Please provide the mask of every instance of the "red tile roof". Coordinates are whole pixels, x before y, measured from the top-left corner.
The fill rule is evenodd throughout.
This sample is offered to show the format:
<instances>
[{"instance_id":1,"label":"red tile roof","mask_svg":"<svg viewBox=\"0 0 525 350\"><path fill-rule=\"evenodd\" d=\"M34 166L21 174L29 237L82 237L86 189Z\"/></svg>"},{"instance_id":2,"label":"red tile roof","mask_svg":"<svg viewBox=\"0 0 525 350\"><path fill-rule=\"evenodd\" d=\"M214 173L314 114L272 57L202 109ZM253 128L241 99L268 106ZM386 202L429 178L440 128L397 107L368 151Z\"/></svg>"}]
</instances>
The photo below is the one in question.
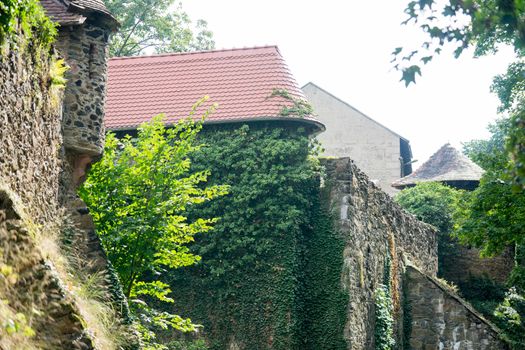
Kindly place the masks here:
<instances>
[{"instance_id":1,"label":"red tile roof","mask_svg":"<svg viewBox=\"0 0 525 350\"><path fill-rule=\"evenodd\" d=\"M323 129L323 125L312 116L280 116L281 107L292 104L283 98L277 97L268 98L274 89L285 89L295 98L306 99L300 89L276 46L254 48L210 51L121 58L114 58L109 61L108 80L108 91L105 120L106 127L110 129L133 129L143 122L160 113L166 113L168 124L187 116L196 101L206 95L210 97L209 101L198 109L196 113L202 113L213 103L218 103L219 107L208 119L207 123L256 121L261 120L294 120L315 125L319 129Z\"/></svg>"}]
</instances>

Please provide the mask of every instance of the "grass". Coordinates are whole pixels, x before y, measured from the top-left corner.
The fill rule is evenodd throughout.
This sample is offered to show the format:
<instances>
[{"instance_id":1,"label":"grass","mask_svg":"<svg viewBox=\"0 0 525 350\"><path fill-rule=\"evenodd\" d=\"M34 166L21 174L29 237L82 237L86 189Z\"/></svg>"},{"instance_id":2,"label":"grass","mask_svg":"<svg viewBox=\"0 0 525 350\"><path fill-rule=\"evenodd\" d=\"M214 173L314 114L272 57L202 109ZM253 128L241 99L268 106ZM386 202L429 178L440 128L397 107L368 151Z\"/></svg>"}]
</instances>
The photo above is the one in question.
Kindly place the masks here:
<instances>
[{"instance_id":1,"label":"grass","mask_svg":"<svg viewBox=\"0 0 525 350\"><path fill-rule=\"evenodd\" d=\"M63 213L58 221L44 229L38 228L34 229L37 245L43 257L52 263L67 291L75 302L78 309L85 329L90 334L97 349L104 350L116 350L126 343L126 335L129 331L128 327L121 324L116 311L112 308L107 291L105 289L105 270L99 270L93 273L88 272L94 270L89 262L82 258L80 253L75 249L74 244L70 246L63 245L61 232L68 231L72 235L78 234L77 230L68 218Z\"/></svg>"}]
</instances>

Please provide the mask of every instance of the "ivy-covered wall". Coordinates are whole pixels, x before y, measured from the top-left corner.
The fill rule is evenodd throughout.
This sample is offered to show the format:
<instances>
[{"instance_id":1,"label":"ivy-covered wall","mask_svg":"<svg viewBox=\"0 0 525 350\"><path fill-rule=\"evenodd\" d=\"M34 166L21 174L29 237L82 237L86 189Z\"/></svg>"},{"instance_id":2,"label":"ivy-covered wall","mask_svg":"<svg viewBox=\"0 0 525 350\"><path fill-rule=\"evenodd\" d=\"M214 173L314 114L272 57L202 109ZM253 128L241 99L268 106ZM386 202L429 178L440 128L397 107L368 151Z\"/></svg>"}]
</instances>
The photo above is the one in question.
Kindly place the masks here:
<instances>
[{"instance_id":1,"label":"ivy-covered wall","mask_svg":"<svg viewBox=\"0 0 525 350\"><path fill-rule=\"evenodd\" d=\"M347 318L346 312L349 299L349 294L341 282L344 260L343 252L346 244L349 244L341 231L337 226L338 215L329 198L334 185L333 179L324 177L323 186L312 189L310 216L312 224L312 228L304 231L304 247L303 268L301 272L303 280L304 313L302 334L303 342L301 349L308 350L326 349L339 350L347 349L347 343L344 336L344 331Z\"/></svg>"},{"instance_id":2,"label":"ivy-covered wall","mask_svg":"<svg viewBox=\"0 0 525 350\"><path fill-rule=\"evenodd\" d=\"M193 157L194 170L211 169L210 183L230 184L230 194L198 209L200 217L221 217L213 232L198 238L193 248L202 258L202 262L196 266L175 271L170 276L176 302L174 311L204 325L204 334L212 349L302 349L304 301L303 294L303 265L305 233L312 230L311 208L318 181L315 164L309 160L309 132L296 124L274 124L264 124L209 126L202 132L201 139L206 145Z\"/></svg>"},{"instance_id":3,"label":"ivy-covered wall","mask_svg":"<svg viewBox=\"0 0 525 350\"><path fill-rule=\"evenodd\" d=\"M322 168L309 156L311 147L307 130L295 124L256 123L248 125L207 125L200 138L206 144L192 157L195 170L210 169L210 182L231 185L230 194L194 209L200 216L221 218L213 232L197 238L191 249L203 257L198 265L173 271L167 274L174 293L175 305L173 311L183 315L204 326L202 333L211 349L370 349L374 347L375 304L377 291L384 283L388 284L388 303L392 308L390 317L402 320L401 277L406 257L430 274L435 274L437 269L437 242L434 230L403 211L347 159L324 160ZM393 332L400 338L402 321L388 328Z\"/></svg>"}]
</instances>

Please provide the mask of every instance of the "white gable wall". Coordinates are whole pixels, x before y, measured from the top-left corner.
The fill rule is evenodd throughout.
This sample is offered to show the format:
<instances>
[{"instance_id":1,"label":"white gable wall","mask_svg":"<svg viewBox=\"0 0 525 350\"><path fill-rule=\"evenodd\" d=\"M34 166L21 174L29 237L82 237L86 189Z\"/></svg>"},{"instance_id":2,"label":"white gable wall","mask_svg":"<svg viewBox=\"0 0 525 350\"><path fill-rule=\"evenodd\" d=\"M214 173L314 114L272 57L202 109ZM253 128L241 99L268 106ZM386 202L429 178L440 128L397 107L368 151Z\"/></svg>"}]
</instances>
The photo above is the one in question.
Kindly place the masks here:
<instances>
[{"instance_id":1,"label":"white gable wall","mask_svg":"<svg viewBox=\"0 0 525 350\"><path fill-rule=\"evenodd\" d=\"M400 137L380 124L372 120L347 104L312 84L308 84L302 89L312 105L320 121L326 126L326 131L317 136L325 149L324 156L343 157L350 157L356 164L363 171L380 187L389 194L393 194L398 191L391 187L391 183L401 177L400 144Z\"/></svg>"}]
</instances>

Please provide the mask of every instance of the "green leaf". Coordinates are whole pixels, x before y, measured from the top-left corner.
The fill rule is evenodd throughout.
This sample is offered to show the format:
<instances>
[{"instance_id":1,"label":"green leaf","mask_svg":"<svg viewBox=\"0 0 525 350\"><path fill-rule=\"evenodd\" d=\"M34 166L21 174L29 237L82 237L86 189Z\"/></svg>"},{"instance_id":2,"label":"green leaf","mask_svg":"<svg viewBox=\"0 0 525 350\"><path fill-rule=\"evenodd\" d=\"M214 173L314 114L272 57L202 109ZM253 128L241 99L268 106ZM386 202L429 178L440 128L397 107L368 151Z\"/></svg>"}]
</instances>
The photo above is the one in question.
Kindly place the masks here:
<instances>
[{"instance_id":1,"label":"green leaf","mask_svg":"<svg viewBox=\"0 0 525 350\"><path fill-rule=\"evenodd\" d=\"M399 80L405 82L405 86L409 86L410 83L415 83L416 74L421 76L421 74L420 67L416 65L412 65L412 66L403 69L402 72L402 78Z\"/></svg>"}]
</instances>

